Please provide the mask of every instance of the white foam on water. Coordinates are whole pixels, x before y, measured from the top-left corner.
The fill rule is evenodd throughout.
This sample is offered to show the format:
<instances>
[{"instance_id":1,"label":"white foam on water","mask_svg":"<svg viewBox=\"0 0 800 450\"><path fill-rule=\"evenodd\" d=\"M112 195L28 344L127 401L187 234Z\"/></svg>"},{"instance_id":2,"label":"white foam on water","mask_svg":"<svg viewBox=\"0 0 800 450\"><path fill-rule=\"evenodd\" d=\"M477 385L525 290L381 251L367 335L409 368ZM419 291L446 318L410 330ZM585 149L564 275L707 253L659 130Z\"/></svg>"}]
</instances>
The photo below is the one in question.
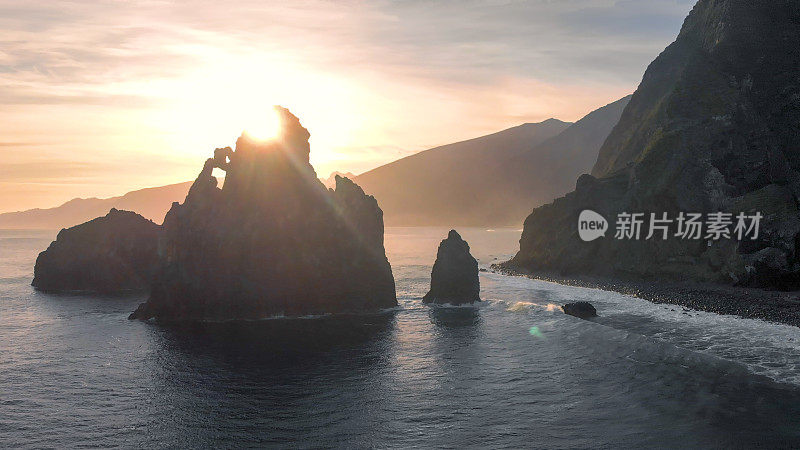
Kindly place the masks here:
<instances>
[{"instance_id":1,"label":"white foam on water","mask_svg":"<svg viewBox=\"0 0 800 450\"><path fill-rule=\"evenodd\" d=\"M530 312L543 309L560 313L560 309L554 306L577 301L589 301L596 307L600 316L597 322L618 329L643 335L657 341L742 364L754 373L767 376L776 381L800 385L800 328L793 326L687 309L677 305L657 304L632 296L598 289L577 287L519 277L488 273L483 277L495 287L494 297L518 298L521 291L529 291L530 301L504 301L498 298L498 303L502 303L509 312Z\"/></svg>"}]
</instances>

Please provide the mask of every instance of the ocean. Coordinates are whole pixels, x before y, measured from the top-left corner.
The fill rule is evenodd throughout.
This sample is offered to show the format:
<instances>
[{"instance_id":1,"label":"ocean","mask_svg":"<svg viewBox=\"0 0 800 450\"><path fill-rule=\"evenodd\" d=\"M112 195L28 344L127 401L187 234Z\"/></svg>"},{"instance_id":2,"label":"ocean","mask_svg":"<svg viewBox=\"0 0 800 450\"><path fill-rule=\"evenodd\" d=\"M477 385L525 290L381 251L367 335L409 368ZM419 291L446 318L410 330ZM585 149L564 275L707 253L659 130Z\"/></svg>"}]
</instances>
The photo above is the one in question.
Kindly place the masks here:
<instances>
[{"instance_id":1,"label":"ocean","mask_svg":"<svg viewBox=\"0 0 800 450\"><path fill-rule=\"evenodd\" d=\"M56 231L0 231L0 448L164 447L525 448L631 448L800 447L800 328L652 304L626 295L481 272L482 303L474 307L437 307L422 304L438 244L449 231L442 228L387 228L386 246L397 284L399 307L379 314L268 319L243 323L208 323L168 327L126 319L144 296L50 295L30 288L35 258L55 236ZM517 249L520 230L459 229L483 268L509 258ZM559 308L563 303L586 300L597 306L600 317L590 322L564 315Z\"/></svg>"}]
</instances>

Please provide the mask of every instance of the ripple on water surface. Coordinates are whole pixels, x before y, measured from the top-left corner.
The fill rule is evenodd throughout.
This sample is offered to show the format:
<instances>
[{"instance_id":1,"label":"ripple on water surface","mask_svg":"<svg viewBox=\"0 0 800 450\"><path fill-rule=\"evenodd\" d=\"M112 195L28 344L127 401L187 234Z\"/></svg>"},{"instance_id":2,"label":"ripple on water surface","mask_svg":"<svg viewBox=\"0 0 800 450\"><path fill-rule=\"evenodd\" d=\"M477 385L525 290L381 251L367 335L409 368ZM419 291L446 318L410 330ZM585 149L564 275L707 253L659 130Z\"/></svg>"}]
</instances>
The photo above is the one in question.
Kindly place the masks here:
<instances>
[{"instance_id":1,"label":"ripple on water surface","mask_svg":"<svg viewBox=\"0 0 800 450\"><path fill-rule=\"evenodd\" d=\"M382 314L202 324L167 327L125 320L142 297L52 296L34 292L29 285L33 261L55 233L0 234L0 309L0 446L69 447L84 446L161 447L259 446L420 447L705 447L744 446L793 447L800 445L797 328L690 311L605 292L482 272L482 303L474 307L435 307L422 304L436 250L447 229L386 229L387 248L397 281L400 307ZM520 233L516 230L459 229L484 267L513 253ZM560 304L584 300L594 303L602 316L590 323L561 314Z\"/></svg>"}]
</instances>

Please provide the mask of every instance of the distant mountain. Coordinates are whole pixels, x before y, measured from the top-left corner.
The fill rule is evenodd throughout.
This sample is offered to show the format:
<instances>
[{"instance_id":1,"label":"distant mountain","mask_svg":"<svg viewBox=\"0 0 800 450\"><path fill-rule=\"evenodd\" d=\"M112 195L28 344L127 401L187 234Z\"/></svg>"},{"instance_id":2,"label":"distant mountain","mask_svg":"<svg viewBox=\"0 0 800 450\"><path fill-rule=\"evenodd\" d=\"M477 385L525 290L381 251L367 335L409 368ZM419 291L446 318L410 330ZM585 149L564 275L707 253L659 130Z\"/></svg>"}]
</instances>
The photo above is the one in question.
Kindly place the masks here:
<instances>
[{"instance_id":1,"label":"distant mountain","mask_svg":"<svg viewBox=\"0 0 800 450\"><path fill-rule=\"evenodd\" d=\"M483 191L495 181L485 179L495 166L508 159L524 152L567 129L570 124L554 119L539 123L529 123L486 136L427 150L377 168L356 177L355 181L368 193L376 197L383 211L387 225L439 225L448 226L478 224L486 224L492 221L492 215L487 213L487 207L492 198Z\"/></svg>"},{"instance_id":2,"label":"distant mountain","mask_svg":"<svg viewBox=\"0 0 800 450\"><path fill-rule=\"evenodd\" d=\"M591 113L574 124L552 119L539 123L522 125L490 135L421 152L358 176L355 180L366 192L375 196L384 212L387 225L420 225L467 226L520 225L533 208L550 201L574 188L574 181L577 176L590 170L595 162L600 147L620 117L630 98L626 97Z\"/></svg>"},{"instance_id":3,"label":"distant mountain","mask_svg":"<svg viewBox=\"0 0 800 450\"><path fill-rule=\"evenodd\" d=\"M0 214L0 229L58 229L71 227L85 222L100 216L105 216L111 208L133 211L160 224L173 202L178 201L182 203L192 182L186 182L159 187L148 188L130 192L122 196L104 199L92 198L85 199L77 198L69 201L55 208L41 209L33 209L25 211Z\"/></svg>"},{"instance_id":4,"label":"distant mountain","mask_svg":"<svg viewBox=\"0 0 800 450\"><path fill-rule=\"evenodd\" d=\"M631 100L631 96L627 96L590 113L558 135L536 146L531 150L511 158L499 166L494 193L507 212L515 218L524 219L534 208L550 202L575 188L575 180L579 175L590 172L597 159L599 150L614 127L618 123L625 108Z\"/></svg>"},{"instance_id":5,"label":"distant mountain","mask_svg":"<svg viewBox=\"0 0 800 450\"><path fill-rule=\"evenodd\" d=\"M539 123L525 124L483 137L430 149L380 167L358 176L348 173L334 172L323 184L333 188L336 174L349 178L378 200L387 225L439 225L448 226L465 225L484 226L519 225L532 209L574 188L574 178L590 170L597 157L598 150L619 118L630 97L627 97L591 113L574 124L552 119ZM177 184L134 191L119 197L103 199L74 199L58 207L0 214L0 228L23 228L56 229L70 227L104 215L112 208L133 211L160 224L173 201L183 202L191 182Z\"/></svg>"},{"instance_id":6,"label":"distant mountain","mask_svg":"<svg viewBox=\"0 0 800 450\"><path fill-rule=\"evenodd\" d=\"M327 188L331 189L335 189L336 185L336 175L353 180L356 176L350 172L343 173L336 171L331 173L327 179L320 178L320 180Z\"/></svg>"}]
</instances>

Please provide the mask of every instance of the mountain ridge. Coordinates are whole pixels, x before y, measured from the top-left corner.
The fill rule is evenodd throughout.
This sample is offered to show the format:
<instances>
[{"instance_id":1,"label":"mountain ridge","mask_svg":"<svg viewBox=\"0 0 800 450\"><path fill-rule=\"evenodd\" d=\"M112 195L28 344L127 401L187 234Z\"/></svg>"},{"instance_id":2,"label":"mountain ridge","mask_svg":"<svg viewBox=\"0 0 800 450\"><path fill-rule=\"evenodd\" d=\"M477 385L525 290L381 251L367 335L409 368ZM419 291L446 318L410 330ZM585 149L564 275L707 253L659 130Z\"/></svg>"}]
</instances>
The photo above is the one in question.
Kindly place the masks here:
<instances>
[{"instance_id":1,"label":"mountain ridge","mask_svg":"<svg viewBox=\"0 0 800 450\"><path fill-rule=\"evenodd\" d=\"M538 123L528 123L476 138L430 149L385 165L356 177L355 181L380 201L388 225L403 226L518 226L533 208L569 191L574 185L573 178L590 170L596 159L598 151L630 97L625 97L593 111L574 124L551 119ZM566 159L560 153L570 154Z\"/></svg>"},{"instance_id":2,"label":"mountain ridge","mask_svg":"<svg viewBox=\"0 0 800 450\"><path fill-rule=\"evenodd\" d=\"M162 186L145 188L132 191L119 196L104 198L74 198L54 208L37 208L21 211L4 213L0 214L0 228L13 229L56 229L67 228L83 223L100 216L104 216L111 208L134 211L148 219L160 224L163 220L164 216L174 201L182 201L189 189L192 182L185 182Z\"/></svg>"},{"instance_id":3,"label":"mountain ridge","mask_svg":"<svg viewBox=\"0 0 800 450\"><path fill-rule=\"evenodd\" d=\"M573 124L552 118L538 123L525 123L483 136L435 147L383 165L359 175L349 177L361 185L381 203L388 225L462 225L487 226L518 225L532 209L570 190L574 185L571 178L590 169L596 158L597 150L621 112L620 105L628 101L627 97L595 110ZM0 228L60 229L74 226L105 214L111 208L134 211L159 224L174 201L183 201L192 182L134 190L123 195L104 199L92 198L73 199L57 207L0 214ZM429 208L416 211L421 203L433 198L438 202ZM329 189L335 186L335 172L327 179L320 179ZM540 170L539 158L549 161L547 170ZM595 118L597 123L586 125Z\"/></svg>"}]
</instances>

